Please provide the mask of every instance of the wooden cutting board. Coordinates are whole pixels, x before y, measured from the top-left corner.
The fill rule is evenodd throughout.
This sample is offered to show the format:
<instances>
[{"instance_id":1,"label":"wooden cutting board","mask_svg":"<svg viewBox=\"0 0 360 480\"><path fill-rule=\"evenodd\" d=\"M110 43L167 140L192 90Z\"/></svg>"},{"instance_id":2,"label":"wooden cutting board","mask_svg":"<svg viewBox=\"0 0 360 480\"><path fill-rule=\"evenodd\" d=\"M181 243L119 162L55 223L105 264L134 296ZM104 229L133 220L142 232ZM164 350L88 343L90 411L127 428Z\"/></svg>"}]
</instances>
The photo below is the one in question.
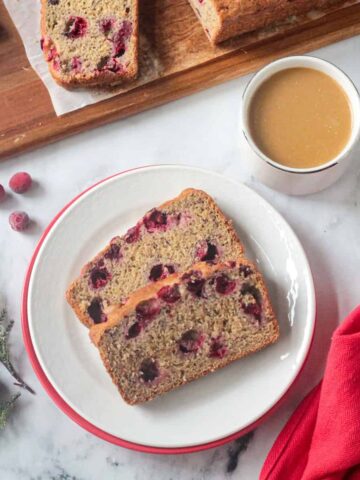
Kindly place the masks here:
<instances>
[{"instance_id":1,"label":"wooden cutting board","mask_svg":"<svg viewBox=\"0 0 360 480\"><path fill-rule=\"evenodd\" d=\"M360 3L336 11L329 10L327 14L319 18L305 17L296 23L269 29L265 32L247 34L214 49L210 45L187 0L141 0L141 26L146 45L147 53L153 52L157 67L148 83L101 102L59 117L55 115L47 90L29 65L19 36L4 6L0 5L0 159L21 153L77 133L170 101L248 73L281 56L304 53L360 33Z\"/></svg>"}]
</instances>

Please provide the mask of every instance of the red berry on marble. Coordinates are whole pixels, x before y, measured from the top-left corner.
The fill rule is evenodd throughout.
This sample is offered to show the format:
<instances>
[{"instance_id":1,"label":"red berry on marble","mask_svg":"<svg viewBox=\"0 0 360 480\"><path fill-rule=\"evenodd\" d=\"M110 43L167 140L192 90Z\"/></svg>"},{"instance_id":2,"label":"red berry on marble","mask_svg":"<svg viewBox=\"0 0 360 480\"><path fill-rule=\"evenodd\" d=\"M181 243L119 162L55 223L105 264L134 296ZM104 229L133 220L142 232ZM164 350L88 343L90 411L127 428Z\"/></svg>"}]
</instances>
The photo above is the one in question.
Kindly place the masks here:
<instances>
[{"instance_id":1,"label":"red berry on marble","mask_svg":"<svg viewBox=\"0 0 360 480\"><path fill-rule=\"evenodd\" d=\"M18 172L12 176L9 182L9 187L16 193L22 194L29 190L32 184L32 179L30 175L28 173L24 172Z\"/></svg>"},{"instance_id":2,"label":"red berry on marble","mask_svg":"<svg viewBox=\"0 0 360 480\"><path fill-rule=\"evenodd\" d=\"M6 196L6 192L3 186L0 183L0 203L5 200Z\"/></svg>"},{"instance_id":3,"label":"red berry on marble","mask_svg":"<svg viewBox=\"0 0 360 480\"><path fill-rule=\"evenodd\" d=\"M26 212L20 211L16 211L12 213L11 213L9 217L9 222L12 229L16 231L24 231L29 225L30 221L29 217Z\"/></svg>"}]
</instances>

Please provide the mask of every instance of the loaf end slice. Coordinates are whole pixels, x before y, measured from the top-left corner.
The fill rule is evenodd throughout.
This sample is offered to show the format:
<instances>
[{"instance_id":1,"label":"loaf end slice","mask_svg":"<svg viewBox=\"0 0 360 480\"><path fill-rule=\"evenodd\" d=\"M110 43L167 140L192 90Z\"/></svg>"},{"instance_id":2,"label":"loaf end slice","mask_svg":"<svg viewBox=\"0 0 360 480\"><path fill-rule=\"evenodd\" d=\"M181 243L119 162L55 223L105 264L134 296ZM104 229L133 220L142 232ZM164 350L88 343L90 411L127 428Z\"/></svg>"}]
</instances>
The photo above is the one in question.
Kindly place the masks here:
<instances>
[{"instance_id":1,"label":"loaf end slice","mask_svg":"<svg viewBox=\"0 0 360 480\"><path fill-rule=\"evenodd\" d=\"M99 2L88 0L41 0L41 30L42 34L41 46L51 74L58 83L64 86L73 87L117 84L136 78L138 70L138 0L126 0Z\"/></svg>"},{"instance_id":2,"label":"loaf end slice","mask_svg":"<svg viewBox=\"0 0 360 480\"><path fill-rule=\"evenodd\" d=\"M110 307L108 312L108 323L91 327L90 335L93 342L98 348L104 365L125 401L132 405L145 402L223 367L236 360L260 350L277 341L279 334L279 329L262 276L251 262L241 258L235 261L217 264L199 263L183 274L174 274L154 284L147 285L130 296L126 304L118 307Z\"/></svg>"},{"instance_id":3,"label":"loaf end slice","mask_svg":"<svg viewBox=\"0 0 360 480\"><path fill-rule=\"evenodd\" d=\"M207 35L213 44L217 44L239 35L266 27L280 21L285 20L299 14L304 14L314 9L321 9L339 3L344 3L345 0L237 0L189 0Z\"/></svg>"}]
</instances>

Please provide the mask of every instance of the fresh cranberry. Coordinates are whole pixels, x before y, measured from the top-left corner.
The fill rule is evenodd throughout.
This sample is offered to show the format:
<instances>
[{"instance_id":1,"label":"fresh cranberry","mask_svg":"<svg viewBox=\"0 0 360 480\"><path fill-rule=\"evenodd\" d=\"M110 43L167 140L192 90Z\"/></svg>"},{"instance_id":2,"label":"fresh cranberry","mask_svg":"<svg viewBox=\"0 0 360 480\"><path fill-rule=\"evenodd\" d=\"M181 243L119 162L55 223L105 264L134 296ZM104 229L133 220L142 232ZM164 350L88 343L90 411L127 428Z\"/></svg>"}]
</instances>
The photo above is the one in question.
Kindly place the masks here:
<instances>
[{"instance_id":1,"label":"fresh cranberry","mask_svg":"<svg viewBox=\"0 0 360 480\"><path fill-rule=\"evenodd\" d=\"M242 306L243 310L248 314L254 316L256 320L260 321L261 319L262 308L260 307L262 306L257 303L253 303L245 304L243 301Z\"/></svg>"},{"instance_id":2,"label":"fresh cranberry","mask_svg":"<svg viewBox=\"0 0 360 480\"><path fill-rule=\"evenodd\" d=\"M212 358L217 358L222 359L226 355L228 350L227 349L223 342L220 338L213 338L211 342L210 351L209 356Z\"/></svg>"},{"instance_id":3,"label":"fresh cranberry","mask_svg":"<svg viewBox=\"0 0 360 480\"><path fill-rule=\"evenodd\" d=\"M165 286L160 289L158 293L158 297L162 299L164 302L172 304L176 302L181 299L181 295L178 284L175 284L171 286Z\"/></svg>"},{"instance_id":4,"label":"fresh cranberry","mask_svg":"<svg viewBox=\"0 0 360 480\"><path fill-rule=\"evenodd\" d=\"M155 209L151 211L144 217L144 224L148 232L152 233L157 230L164 230L166 226L167 222L167 214L158 210Z\"/></svg>"},{"instance_id":5,"label":"fresh cranberry","mask_svg":"<svg viewBox=\"0 0 360 480\"><path fill-rule=\"evenodd\" d=\"M179 348L181 352L186 353L194 353L198 351L201 347L204 341L204 337L201 333L194 329L192 329L185 332L181 337L179 344Z\"/></svg>"},{"instance_id":6,"label":"fresh cranberry","mask_svg":"<svg viewBox=\"0 0 360 480\"><path fill-rule=\"evenodd\" d=\"M87 28L87 22L84 18L77 16L70 16L65 25L65 29L63 33L66 37L72 39L76 39L81 37L85 35Z\"/></svg>"},{"instance_id":7,"label":"fresh cranberry","mask_svg":"<svg viewBox=\"0 0 360 480\"><path fill-rule=\"evenodd\" d=\"M160 374L159 368L158 367L155 361L151 359L146 359L142 361L140 368L140 374L141 378L145 383L149 383L155 380Z\"/></svg>"},{"instance_id":8,"label":"fresh cranberry","mask_svg":"<svg viewBox=\"0 0 360 480\"><path fill-rule=\"evenodd\" d=\"M48 3L51 5L58 5L60 0L48 0Z\"/></svg>"},{"instance_id":9,"label":"fresh cranberry","mask_svg":"<svg viewBox=\"0 0 360 480\"><path fill-rule=\"evenodd\" d=\"M216 286L215 286L217 293L224 295L228 295L232 293L235 289L236 285L235 281L230 279L227 275L223 274L217 277L216 278Z\"/></svg>"},{"instance_id":10,"label":"fresh cranberry","mask_svg":"<svg viewBox=\"0 0 360 480\"><path fill-rule=\"evenodd\" d=\"M6 192L3 186L0 183L0 204L6 197Z\"/></svg>"},{"instance_id":11,"label":"fresh cranberry","mask_svg":"<svg viewBox=\"0 0 360 480\"><path fill-rule=\"evenodd\" d=\"M29 190L32 184L32 179L30 175L28 173L24 172L18 172L12 176L9 182L9 187L16 193L22 194Z\"/></svg>"},{"instance_id":12,"label":"fresh cranberry","mask_svg":"<svg viewBox=\"0 0 360 480\"><path fill-rule=\"evenodd\" d=\"M9 222L12 229L16 231L23 231L29 226L30 222L29 216L28 216L26 212L20 211L16 211L12 213L11 213L9 217Z\"/></svg>"},{"instance_id":13,"label":"fresh cranberry","mask_svg":"<svg viewBox=\"0 0 360 480\"><path fill-rule=\"evenodd\" d=\"M99 263L90 273L90 281L91 285L93 288L98 289L104 287L111 278L111 275L106 268Z\"/></svg>"},{"instance_id":14,"label":"fresh cranberry","mask_svg":"<svg viewBox=\"0 0 360 480\"><path fill-rule=\"evenodd\" d=\"M129 244L134 243L139 240L140 236L140 232L141 224L137 224L137 225L129 229L125 235L125 242Z\"/></svg>"},{"instance_id":15,"label":"fresh cranberry","mask_svg":"<svg viewBox=\"0 0 360 480\"><path fill-rule=\"evenodd\" d=\"M207 241L202 241L204 242L201 242L197 249L196 256L202 261L211 261L215 260L218 255L218 251L217 247L213 244Z\"/></svg>"},{"instance_id":16,"label":"fresh cranberry","mask_svg":"<svg viewBox=\"0 0 360 480\"><path fill-rule=\"evenodd\" d=\"M171 265L156 264L158 265L153 266L151 269L149 276L149 280L154 282L165 278L170 274L174 273L175 271L174 267Z\"/></svg>"},{"instance_id":17,"label":"fresh cranberry","mask_svg":"<svg viewBox=\"0 0 360 480\"><path fill-rule=\"evenodd\" d=\"M81 71L82 66L82 62L80 58L76 56L72 58L70 64L71 69L78 73Z\"/></svg>"},{"instance_id":18,"label":"fresh cranberry","mask_svg":"<svg viewBox=\"0 0 360 480\"><path fill-rule=\"evenodd\" d=\"M91 302L87 309L88 314L94 322L96 324L102 323L107 321L107 316L103 313L102 303L101 299L97 298L94 298Z\"/></svg>"},{"instance_id":19,"label":"fresh cranberry","mask_svg":"<svg viewBox=\"0 0 360 480\"><path fill-rule=\"evenodd\" d=\"M44 49L44 44L45 40L44 37L41 37L40 42L40 47L43 52Z\"/></svg>"},{"instance_id":20,"label":"fresh cranberry","mask_svg":"<svg viewBox=\"0 0 360 480\"><path fill-rule=\"evenodd\" d=\"M100 30L106 35L108 35L112 29L114 24L114 19L110 18L105 18L100 21Z\"/></svg>"},{"instance_id":21,"label":"fresh cranberry","mask_svg":"<svg viewBox=\"0 0 360 480\"><path fill-rule=\"evenodd\" d=\"M252 274L253 274L253 270L247 265L242 265L239 267L239 271L240 275L241 275L246 278Z\"/></svg>"},{"instance_id":22,"label":"fresh cranberry","mask_svg":"<svg viewBox=\"0 0 360 480\"><path fill-rule=\"evenodd\" d=\"M130 327L129 328L126 337L126 339L131 339L137 337L140 333L142 329L141 324L137 321L133 323L134 324Z\"/></svg>"},{"instance_id":23,"label":"fresh cranberry","mask_svg":"<svg viewBox=\"0 0 360 480\"><path fill-rule=\"evenodd\" d=\"M160 302L159 300L155 298L150 298L152 299L145 300L139 303L136 307L136 314L138 319L141 320L146 321L151 320L160 312L161 308Z\"/></svg>"},{"instance_id":24,"label":"fresh cranberry","mask_svg":"<svg viewBox=\"0 0 360 480\"><path fill-rule=\"evenodd\" d=\"M111 243L109 247L104 255L105 258L111 260L119 260L122 256L121 252L120 247L119 245L115 243Z\"/></svg>"}]
</instances>

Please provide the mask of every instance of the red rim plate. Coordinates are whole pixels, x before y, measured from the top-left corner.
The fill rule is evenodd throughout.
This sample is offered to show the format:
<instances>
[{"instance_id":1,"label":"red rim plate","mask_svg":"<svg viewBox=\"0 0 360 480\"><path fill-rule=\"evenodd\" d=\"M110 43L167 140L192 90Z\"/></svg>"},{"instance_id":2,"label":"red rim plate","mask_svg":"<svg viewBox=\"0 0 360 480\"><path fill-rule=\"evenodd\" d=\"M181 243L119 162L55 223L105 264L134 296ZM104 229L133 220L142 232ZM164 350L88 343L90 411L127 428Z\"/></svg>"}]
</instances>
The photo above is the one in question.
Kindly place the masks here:
<instances>
[{"instance_id":1,"label":"red rim plate","mask_svg":"<svg viewBox=\"0 0 360 480\"><path fill-rule=\"evenodd\" d=\"M276 410L289 394L302 372L307 361L313 343L316 321L316 315L315 318L311 339L305 359L297 375L279 400L263 415L256 421L235 433L212 442L191 446L175 448L169 448L153 447L127 441L103 431L91 423L86 420L69 406L55 389L45 374L36 355L32 342L29 326L27 309L29 284L34 264L42 244L54 225L67 209L86 193L94 188L110 179L124 174L128 172L137 170L148 167L144 166L126 170L110 176L94 184L72 199L53 219L44 231L36 247L27 270L23 287L21 316L22 330L25 347L34 371L45 390L57 406L69 417L75 422L87 431L104 440L113 444L129 449L146 453L159 454L180 454L193 453L217 447L223 445L236 439L259 426Z\"/></svg>"}]
</instances>

